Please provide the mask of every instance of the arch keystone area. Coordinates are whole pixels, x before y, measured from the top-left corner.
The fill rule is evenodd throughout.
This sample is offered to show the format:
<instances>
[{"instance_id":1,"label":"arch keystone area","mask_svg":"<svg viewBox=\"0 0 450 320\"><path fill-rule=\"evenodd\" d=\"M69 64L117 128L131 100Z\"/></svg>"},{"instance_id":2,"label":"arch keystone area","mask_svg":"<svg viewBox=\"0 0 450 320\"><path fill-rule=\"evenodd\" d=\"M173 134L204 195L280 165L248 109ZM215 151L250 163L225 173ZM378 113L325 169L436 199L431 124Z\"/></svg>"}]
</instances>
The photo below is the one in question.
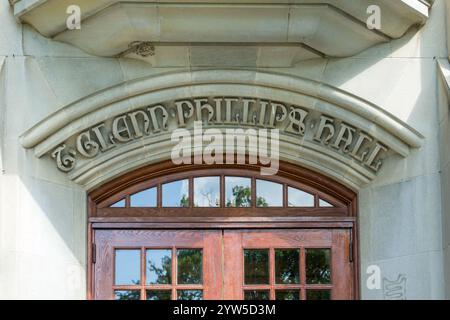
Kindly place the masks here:
<instances>
[{"instance_id":1,"label":"arch keystone area","mask_svg":"<svg viewBox=\"0 0 450 320\"><path fill-rule=\"evenodd\" d=\"M25 132L20 139L24 148L33 148L37 157L49 156L55 158L55 166L68 173L69 178L90 190L113 178L140 167L168 159L175 144L171 140L171 132L179 126L193 132L193 122L200 117L205 128L215 128L222 131L232 128L257 129L280 129L280 160L303 166L329 176L355 189L371 182L382 168L382 164L392 153L407 157L411 148L419 148L424 137L412 128L375 105L332 86L307 79L279 74L247 70L214 69L171 73L129 81L85 97L60 109ZM221 111L221 119L217 119L218 107ZM264 109L266 117L260 117ZM269 117L272 109L275 116ZM226 109L229 102L232 109Z\"/></svg>"}]
</instances>

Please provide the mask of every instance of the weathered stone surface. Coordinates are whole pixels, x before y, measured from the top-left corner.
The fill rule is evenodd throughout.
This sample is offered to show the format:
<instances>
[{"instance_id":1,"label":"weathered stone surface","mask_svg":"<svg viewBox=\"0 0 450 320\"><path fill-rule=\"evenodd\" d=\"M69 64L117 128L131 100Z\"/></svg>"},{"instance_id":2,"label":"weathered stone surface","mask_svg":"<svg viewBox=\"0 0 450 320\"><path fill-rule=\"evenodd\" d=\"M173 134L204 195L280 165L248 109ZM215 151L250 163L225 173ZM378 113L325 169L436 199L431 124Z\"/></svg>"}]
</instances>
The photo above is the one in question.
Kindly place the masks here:
<instances>
[{"instance_id":1,"label":"weathered stone surface","mask_svg":"<svg viewBox=\"0 0 450 320\"><path fill-rule=\"evenodd\" d=\"M43 37L33 27L18 25L6 1L0 1L0 224L0 298L82 299L86 297L86 195L88 189L141 165L169 158L167 139L139 141L124 144L107 157L88 160L83 170L68 175L55 169L55 161L48 156L37 158L33 149L24 149L21 143L44 154L59 143L92 126L131 110L175 96L186 98L215 95L263 96L269 99L294 103L304 108L333 112L337 115L348 115L350 107L354 116L346 120L359 125L369 124L380 139L396 139L398 152L385 161L377 176L361 185L351 185L359 194L359 221L361 290L363 299L384 299L388 295L382 290L370 290L365 286L367 266L379 265L383 277L392 282L402 275L406 277L405 299L431 299L449 297L450 287L448 268L450 264L450 126L448 109L449 69L447 63L445 1L436 0L426 26L411 29L402 36L414 21L409 14L396 18L396 11L387 12L389 21L384 32L400 39L376 46L350 58L320 58L290 46L289 50L255 42L241 50L235 45L213 47L202 45L155 45L155 55L146 57L94 57L72 46ZM301 148L289 137L283 140L282 157L321 172L345 184L355 179L355 163L338 161L328 149ZM90 44L107 44L120 51L120 37L132 34L145 41L137 30L149 24L130 26L115 38L115 30L110 20L104 27L105 38L92 38ZM42 24L43 33L63 31L68 1L54 1L56 17L62 18L60 25ZM341 1L361 22L365 11L353 1ZM169 87L175 83L188 84L164 96L163 92L149 93L150 88ZM82 5L109 4L110 0L98 1L85 0ZM176 39L169 25L163 24L168 39ZM108 161L123 161L123 166L99 166ZM256 30L262 34L275 25L267 24ZM34 22L43 6L26 18ZM272 86L270 90L256 86L265 81ZM17 1L18 14L20 7L35 1ZM225 75L228 85L215 83ZM71 180L90 182L82 187ZM415 131L420 132L425 138L416 140ZM307 79L302 85L298 85L297 78ZM294 90L279 90L280 84ZM245 38L244 30L234 36ZM269 37L279 29L272 28ZM23 134L31 128L32 135ZM117 19L122 20L125 16L118 14ZM41 121L46 124L37 130ZM192 86L201 81L203 86ZM337 90L326 91L329 86Z\"/></svg>"},{"instance_id":2,"label":"weathered stone surface","mask_svg":"<svg viewBox=\"0 0 450 320\"><path fill-rule=\"evenodd\" d=\"M74 3L64 0L56 2L42 0L37 7L36 2L22 0L14 4L14 12L17 18L35 27L41 34L74 45L91 54L108 57L119 55L139 59L139 55L130 54L134 43L144 40L156 48L151 56L143 60L158 66L246 66L272 67L289 66L298 61L326 56L333 57L348 57L375 45L400 37L413 25L422 25L428 17L429 5L418 0L389 2L383 1L344 1L340 0L310 1L298 0L287 3L280 1L258 0L241 3L237 1L199 1L195 3L156 1L127 1L101 0L93 1L79 0ZM73 4L78 5L82 14L80 18L83 27L72 30L65 25L67 17L66 9ZM375 4L383 13L383 21L377 32L366 27L371 11L367 9ZM215 51L232 51L237 43L245 53L238 62L230 52L224 59L215 59L210 56ZM168 44L191 54L186 59L170 56L166 57ZM267 45L275 45L279 54L275 57L272 50L268 50Z\"/></svg>"}]
</instances>

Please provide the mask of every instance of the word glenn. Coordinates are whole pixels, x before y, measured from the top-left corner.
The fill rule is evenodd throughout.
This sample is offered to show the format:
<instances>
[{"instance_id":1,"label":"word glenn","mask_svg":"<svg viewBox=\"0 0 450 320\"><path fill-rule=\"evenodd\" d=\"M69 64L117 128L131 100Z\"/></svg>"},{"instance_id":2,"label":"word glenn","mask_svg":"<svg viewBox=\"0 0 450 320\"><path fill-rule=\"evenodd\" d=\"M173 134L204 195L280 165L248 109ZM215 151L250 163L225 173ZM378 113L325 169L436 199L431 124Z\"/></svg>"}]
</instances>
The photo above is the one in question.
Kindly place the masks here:
<instances>
[{"instance_id":1,"label":"word glenn","mask_svg":"<svg viewBox=\"0 0 450 320\"><path fill-rule=\"evenodd\" d=\"M210 97L178 100L140 108L104 121L78 134L75 138L72 147L68 146L68 142L62 144L55 149L52 154L58 168L65 172L69 172L75 168L80 157L90 159L119 146L123 144L151 136L168 134L170 140L170 132L178 128L192 129L195 121L201 121L204 125L221 129L228 127L250 127L272 129L279 129L281 133L301 138L301 144L306 140L323 145L335 151L354 159L357 163L377 173L382 165L384 155L389 149L367 133L346 123L344 119L340 119L292 105L253 98L237 97Z\"/></svg>"}]
</instances>

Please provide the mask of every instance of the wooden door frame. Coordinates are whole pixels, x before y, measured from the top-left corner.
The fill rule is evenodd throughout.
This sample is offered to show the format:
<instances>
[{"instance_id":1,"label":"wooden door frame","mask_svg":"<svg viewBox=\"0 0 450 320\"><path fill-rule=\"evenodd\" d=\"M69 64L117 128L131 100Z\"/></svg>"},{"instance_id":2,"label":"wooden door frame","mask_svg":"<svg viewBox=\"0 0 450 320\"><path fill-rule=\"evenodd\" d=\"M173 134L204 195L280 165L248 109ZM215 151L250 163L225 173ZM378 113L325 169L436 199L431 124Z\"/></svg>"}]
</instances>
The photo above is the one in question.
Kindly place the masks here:
<instances>
[{"instance_id":1,"label":"wooden door frame","mask_svg":"<svg viewBox=\"0 0 450 320\"><path fill-rule=\"evenodd\" d=\"M354 299L360 299L360 281L358 215L357 194L352 190L316 172L284 162L280 162L279 176L289 180L297 181L338 199L347 209L344 214L333 216L322 215L316 216L309 215L281 216L246 216L244 212L240 215L232 217L208 216L208 210L203 210L206 214L200 217L194 217L172 216L168 217L124 216L97 216L98 203L104 203L105 199L127 189L133 190L133 186L155 178L163 179L169 175L173 176L183 172L216 169L228 169L257 171L259 167L255 165L207 165L186 165L174 166L170 160L161 163L141 168L126 175L113 180L93 191L88 194L87 249L87 297L90 301L94 296L94 278L93 271L95 260L95 244L94 233L98 229L226 229L351 229L351 247L353 259L353 267Z\"/></svg>"}]
</instances>

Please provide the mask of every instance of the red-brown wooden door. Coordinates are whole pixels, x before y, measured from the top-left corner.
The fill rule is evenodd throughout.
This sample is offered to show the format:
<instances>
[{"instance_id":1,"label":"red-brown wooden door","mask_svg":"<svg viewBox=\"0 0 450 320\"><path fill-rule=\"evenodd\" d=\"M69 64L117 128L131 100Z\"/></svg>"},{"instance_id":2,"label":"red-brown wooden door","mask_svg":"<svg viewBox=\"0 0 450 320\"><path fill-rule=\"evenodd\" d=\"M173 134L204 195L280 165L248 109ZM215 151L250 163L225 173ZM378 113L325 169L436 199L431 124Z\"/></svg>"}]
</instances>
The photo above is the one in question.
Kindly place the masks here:
<instances>
[{"instance_id":1,"label":"red-brown wooden door","mask_svg":"<svg viewBox=\"0 0 450 320\"><path fill-rule=\"evenodd\" d=\"M262 300L268 299L275 300L335 299L342 300L354 298L352 264L349 258L349 249L350 229L332 229L330 230L256 230L224 231L224 298L232 300L250 299Z\"/></svg>"},{"instance_id":2,"label":"red-brown wooden door","mask_svg":"<svg viewBox=\"0 0 450 320\"><path fill-rule=\"evenodd\" d=\"M94 271L94 298L103 300L112 299L146 299L150 300L165 299L205 299L214 300L222 298L222 254L221 250L222 242L222 231L212 230L182 230L178 231L164 230L95 230L96 256Z\"/></svg>"},{"instance_id":3,"label":"red-brown wooden door","mask_svg":"<svg viewBox=\"0 0 450 320\"><path fill-rule=\"evenodd\" d=\"M354 299L353 270L349 257L350 237L350 229L305 229L221 230L109 230L97 229L94 235L96 246L94 270L93 298L98 299L146 299L150 300L165 299L288 299L293 300L316 299Z\"/></svg>"}]
</instances>

